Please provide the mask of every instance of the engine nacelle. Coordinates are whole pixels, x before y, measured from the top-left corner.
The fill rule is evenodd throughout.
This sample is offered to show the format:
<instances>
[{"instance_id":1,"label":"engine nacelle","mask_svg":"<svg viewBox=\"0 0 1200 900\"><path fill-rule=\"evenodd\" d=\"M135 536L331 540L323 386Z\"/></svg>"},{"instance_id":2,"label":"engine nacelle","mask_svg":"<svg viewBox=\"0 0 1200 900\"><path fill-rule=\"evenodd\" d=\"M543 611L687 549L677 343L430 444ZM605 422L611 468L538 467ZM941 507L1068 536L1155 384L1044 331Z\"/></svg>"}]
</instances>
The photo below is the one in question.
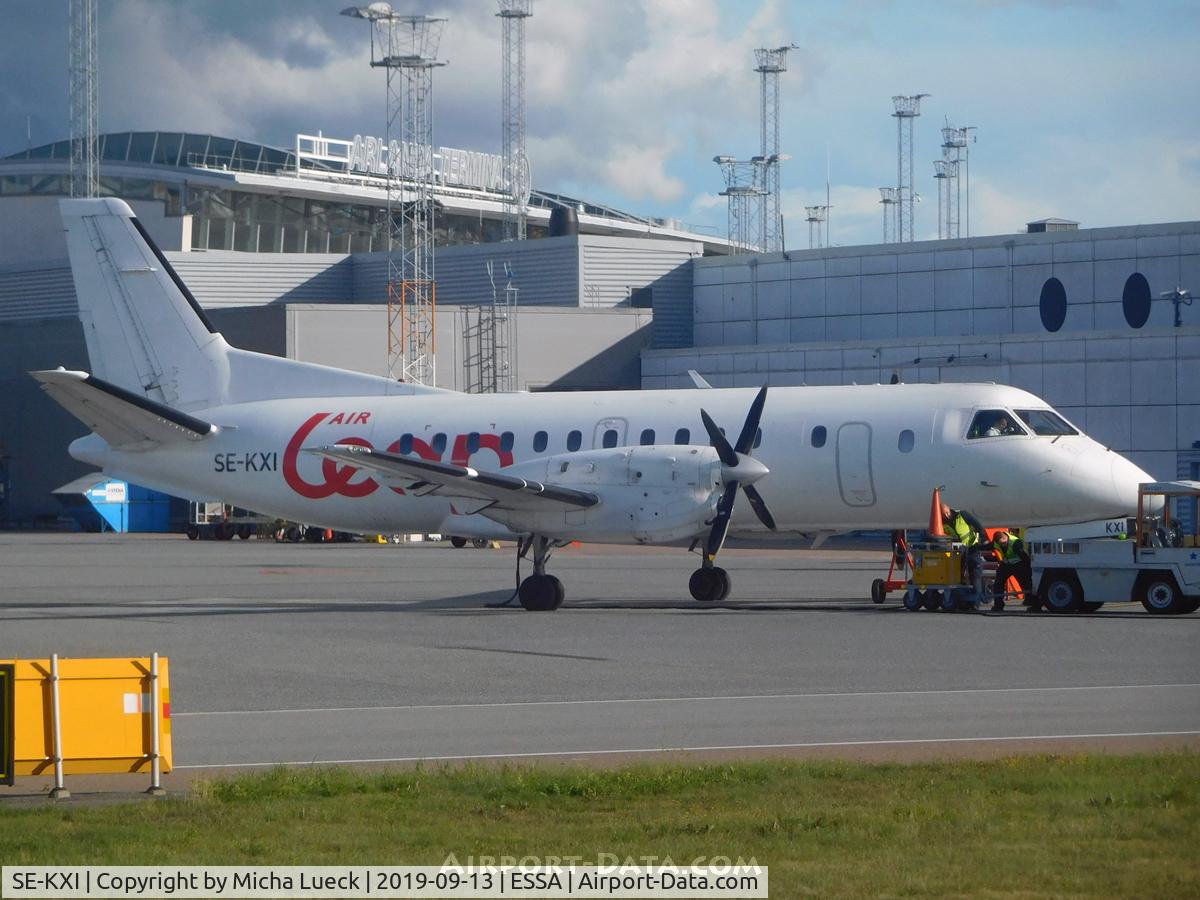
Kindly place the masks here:
<instances>
[{"instance_id":1,"label":"engine nacelle","mask_svg":"<svg viewBox=\"0 0 1200 900\"><path fill-rule=\"evenodd\" d=\"M587 509L550 509L535 512L487 509L482 514L508 525L515 531L596 542L627 543L663 543L692 537L706 532L721 492L721 463L714 448L694 445L624 447L554 455L505 468L506 474L596 493L601 502Z\"/></svg>"}]
</instances>

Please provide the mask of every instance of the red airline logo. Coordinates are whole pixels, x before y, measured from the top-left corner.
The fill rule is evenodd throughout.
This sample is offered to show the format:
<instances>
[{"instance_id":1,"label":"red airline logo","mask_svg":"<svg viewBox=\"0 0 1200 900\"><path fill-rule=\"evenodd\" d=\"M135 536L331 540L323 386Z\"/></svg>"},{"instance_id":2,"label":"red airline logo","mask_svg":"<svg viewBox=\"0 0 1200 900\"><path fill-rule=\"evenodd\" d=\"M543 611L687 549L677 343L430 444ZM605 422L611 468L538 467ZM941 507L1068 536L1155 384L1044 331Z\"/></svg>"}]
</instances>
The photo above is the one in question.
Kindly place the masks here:
<instances>
[{"instance_id":1,"label":"red airline logo","mask_svg":"<svg viewBox=\"0 0 1200 900\"><path fill-rule=\"evenodd\" d=\"M341 465L327 458L321 461L321 482L307 481L300 473L298 467L299 452L313 433L322 423L351 425L368 423L371 413L337 413L320 412L313 415L300 426L287 444L283 459L283 472L286 483L298 494L309 499L323 499L336 495L354 498L365 497L375 492L381 485L371 477L355 480L360 471L355 466ZM479 433L479 450L488 449L496 454L502 468L513 464L512 452L503 450L499 434ZM468 433L455 436L450 461L458 465L466 465L471 454L468 448ZM414 437L412 441L412 452L423 459L439 461L441 457L425 440ZM364 438L351 435L325 443L350 444L374 449L373 444ZM387 452L398 453L401 440L397 439L387 446ZM391 488L395 493L404 494L403 488Z\"/></svg>"}]
</instances>

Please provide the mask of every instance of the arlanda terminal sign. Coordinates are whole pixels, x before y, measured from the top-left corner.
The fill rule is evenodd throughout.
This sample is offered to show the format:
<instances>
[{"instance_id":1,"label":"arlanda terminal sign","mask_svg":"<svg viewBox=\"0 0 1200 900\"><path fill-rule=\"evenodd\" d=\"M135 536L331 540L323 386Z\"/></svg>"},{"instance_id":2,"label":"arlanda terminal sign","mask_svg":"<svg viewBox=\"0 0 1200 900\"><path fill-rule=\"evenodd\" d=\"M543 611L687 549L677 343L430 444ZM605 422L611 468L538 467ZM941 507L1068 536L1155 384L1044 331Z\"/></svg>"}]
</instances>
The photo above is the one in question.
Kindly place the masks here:
<instances>
[{"instance_id":1,"label":"arlanda terminal sign","mask_svg":"<svg viewBox=\"0 0 1200 900\"><path fill-rule=\"evenodd\" d=\"M387 176L390 165L394 173L404 179L408 168L415 168L422 150L419 146L395 141L386 142L375 136L354 135L353 140L298 134L296 146L297 170L299 174L315 174L321 171L316 164L350 174ZM449 188L462 188L507 196L509 190L503 156L440 146L431 154L434 183ZM527 201L530 182L528 160L523 161L521 183Z\"/></svg>"}]
</instances>

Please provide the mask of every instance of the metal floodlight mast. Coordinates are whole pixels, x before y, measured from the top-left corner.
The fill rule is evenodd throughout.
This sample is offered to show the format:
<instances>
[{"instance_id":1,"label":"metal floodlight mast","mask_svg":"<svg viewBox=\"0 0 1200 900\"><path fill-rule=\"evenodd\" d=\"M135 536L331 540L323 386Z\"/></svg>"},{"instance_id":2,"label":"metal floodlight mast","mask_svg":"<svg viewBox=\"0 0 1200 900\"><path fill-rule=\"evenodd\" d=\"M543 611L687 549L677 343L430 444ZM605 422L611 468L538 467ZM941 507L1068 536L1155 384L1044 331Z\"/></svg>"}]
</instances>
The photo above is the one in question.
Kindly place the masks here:
<instances>
[{"instance_id":1,"label":"metal floodlight mast","mask_svg":"<svg viewBox=\"0 0 1200 900\"><path fill-rule=\"evenodd\" d=\"M98 136L98 63L96 17L96 0L69 0L69 103L71 152L70 169L70 196L91 198L98 196L99 167Z\"/></svg>"},{"instance_id":2,"label":"metal floodlight mast","mask_svg":"<svg viewBox=\"0 0 1200 900\"><path fill-rule=\"evenodd\" d=\"M879 201L883 206L883 244L892 243L894 239L894 232L898 191L896 187L880 187L881 200Z\"/></svg>"},{"instance_id":3,"label":"metal floodlight mast","mask_svg":"<svg viewBox=\"0 0 1200 900\"><path fill-rule=\"evenodd\" d=\"M809 224L809 249L817 249L823 246L821 237L822 233L821 225L827 218L828 206L817 205L819 206L806 206L806 220Z\"/></svg>"},{"instance_id":4,"label":"metal floodlight mast","mask_svg":"<svg viewBox=\"0 0 1200 900\"><path fill-rule=\"evenodd\" d=\"M933 162L938 188L938 236L939 240L954 236L950 225L951 219L950 207L952 203L952 182L957 180L951 173L955 163L953 159L944 158Z\"/></svg>"},{"instance_id":5,"label":"metal floodlight mast","mask_svg":"<svg viewBox=\"0 0 1200 900\"><path fill-rule=\"evenodd\" d=\"M761 212L764 190L761 183L763 168L762 159L739 160L732 156L720 155L713 158L721 170L727 188L719 194L728 200L727 225L727 235L733 254L761 249Z\"/></svg>"},{"instance_id":6,"label":"metal floodlight mast","mask_svg":"<svg viewBox=\"0 0 1200 900\"><path fill-rule=\"evenodd\" d=\"M388 377L429 385L435 384L435 334L436 288L434 265L435 210L432 129L433 99L432 72L446 62L435 59L446 19L394 13L388 3L378 2L365 7L350 7L341 14L366 20L371 24L371 66L386 69L386 107L388 270Z\"/></svg>"},{"instance_id":7,"label":"metal floodlight mast","mask_svg":"<svg viewBox=\"0 0 1200 900\"><path fill-rule=\"evenodd\" d=\"M780 203L780 164L785 158L780 151L780 73L787 71L786 59L788 51L798 47L792 44L771 49L759 48L754 51L757 65L755 71L760 73L760 153L763 161L762 186L764 191L760 213L761 248L768 253L783 250L783 238Z\"/></svg>"},{"instance_id":8,"label":"metal floodlight mast","mask_svg":"<svg viewBox=\"0 0 1200 900\"><path fill-rule=\"evenodd\" d=\"M526 81L525 20L530 17L532 0L499 0L499 16L502 21L502 146L504 171L508 192L504 202L503 240L522 240L526 239L528 203L530 188L529 168L526 153Z\"/></svg>"},{"instance_id":9,"label":"metal floodlight mast","mask_svg":"<svg viewBox=\"0 0 1200 900\"><path fill-rule=\"evenodd\" d=\"M894 108L893 117L897 117L898 155L897 159L898 219L898 240L911 242L914 238L914 183L913 160L913 120L920 115L920 100L932 95L925 93L910 96L898 95L892 97Z\"/></svg>"},{"instance_id":10,"label":"metal floodlight mast","mask_svg":"<svg viewBox=\"0 0 1200 900\"><path fill-rule=\"evenodd\" d=\"M956 171L953 184L954 197L952 201L955 211L955 230L951 237L970 237L969 216L969 143L974 141L973 131L977 130L975 126L954 127L947 119L946 126L942 129L943 141L943 154L946 159L954 159ZM965 234L961 233L965 221Z\"/></svg>"}]
</instances>

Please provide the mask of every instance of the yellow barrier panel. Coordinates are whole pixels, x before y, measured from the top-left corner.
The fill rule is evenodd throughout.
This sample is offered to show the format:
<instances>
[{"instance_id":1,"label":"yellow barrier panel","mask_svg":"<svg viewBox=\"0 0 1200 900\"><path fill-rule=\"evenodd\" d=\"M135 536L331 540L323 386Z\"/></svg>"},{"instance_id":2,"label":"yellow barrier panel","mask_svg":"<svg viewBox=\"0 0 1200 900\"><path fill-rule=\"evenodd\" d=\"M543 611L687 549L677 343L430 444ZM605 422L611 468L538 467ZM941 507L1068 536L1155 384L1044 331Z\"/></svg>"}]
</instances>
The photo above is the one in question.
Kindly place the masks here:
<instances>
[{"instance_id":1,"label":"yellow barrier panel","mask_svg":"<svg viewBox=\"0 0 1200 900\"><path fill-rule=\"evenodd\" d=\"M158 752L162 773L171 771L172 759L168 659L158 657L158 685L152 677L152 658L23 660L1 661L11 663L15 670L14 725L14 772L18 775L39 775L53 770L61 746L62 774L151 773L155 760L154 720L158 725ZM58 709L55 715L53 670L56 664L58 679ZM160 715L152 716L154 696L159 697ZM56 743L55 718L62 724Z\"/></svg>"}]
</instances>

